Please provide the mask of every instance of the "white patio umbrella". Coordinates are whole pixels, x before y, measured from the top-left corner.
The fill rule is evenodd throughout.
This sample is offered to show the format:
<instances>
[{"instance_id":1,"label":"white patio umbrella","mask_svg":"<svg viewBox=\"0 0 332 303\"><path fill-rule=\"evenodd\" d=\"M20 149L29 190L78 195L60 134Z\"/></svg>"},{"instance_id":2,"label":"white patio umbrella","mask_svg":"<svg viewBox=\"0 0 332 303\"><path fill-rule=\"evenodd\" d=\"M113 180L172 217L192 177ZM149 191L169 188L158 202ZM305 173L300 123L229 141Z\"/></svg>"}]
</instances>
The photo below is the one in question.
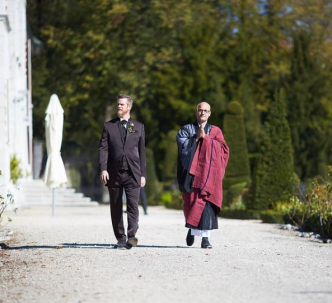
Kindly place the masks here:
<instances>
[{"instance_id":1,"label":"white patio umbrella","mask_svg":"<svg viewBox=\"0 0 332 303\"><path fill-rule=\"evenodd\" d=\"M55 209L55 189L61 187L67 182L67 178L65 169L63 161L60 153L62 141L63 131L64 111L56 94L53 94L50 99L46 112L45 122L46 122L45 128L46 138L47 152L48 156L45 171L43 176L43 180L48 187L52 188L52 214L54 217Z\"/></svg>"}]
</instances>

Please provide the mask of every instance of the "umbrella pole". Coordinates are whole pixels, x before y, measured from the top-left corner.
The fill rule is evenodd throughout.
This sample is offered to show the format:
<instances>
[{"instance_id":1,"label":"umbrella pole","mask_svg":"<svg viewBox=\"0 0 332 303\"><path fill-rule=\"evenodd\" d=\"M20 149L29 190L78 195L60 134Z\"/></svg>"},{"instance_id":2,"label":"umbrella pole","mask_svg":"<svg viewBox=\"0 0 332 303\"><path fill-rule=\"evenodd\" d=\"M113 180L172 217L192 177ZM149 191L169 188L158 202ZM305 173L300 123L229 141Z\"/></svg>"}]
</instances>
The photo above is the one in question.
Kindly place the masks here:
<instances>
[{"instance_id":1,"label":"umbrella pole","mask_svg":"<svg viewBox=\"0 0 332 303\"><path fill-rule=\"evenodd\" d=\"M55 214L55 188L53 188L52 191L52 215L54 218Z\"/></svg>"}]
</instances>

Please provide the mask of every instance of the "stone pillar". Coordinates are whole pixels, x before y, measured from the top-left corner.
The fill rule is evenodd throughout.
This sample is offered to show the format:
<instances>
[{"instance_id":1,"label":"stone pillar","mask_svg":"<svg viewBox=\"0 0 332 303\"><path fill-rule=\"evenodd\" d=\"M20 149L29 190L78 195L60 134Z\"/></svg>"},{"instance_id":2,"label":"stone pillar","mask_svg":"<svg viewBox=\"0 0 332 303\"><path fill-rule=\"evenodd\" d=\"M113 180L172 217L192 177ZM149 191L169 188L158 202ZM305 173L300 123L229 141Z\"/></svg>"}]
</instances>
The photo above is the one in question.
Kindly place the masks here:
<instances>
[{"instance_id":1,"label":"stone pillar","mask_svg":"<svg viewBox=\"0 0 332 303\"><path fill-rule=\"evenodd\" d=\"M2 171L2 175L0 178L0 193L2 196L6 196L7 186L10 180L10 166L9 143L9 127L8 122L9 118L8 99L8 95L9 61L8 39L9 35L10 28L9 19L3 3L1 3L0 10L0 72L1 70L0 77L0 170Z\"/></svg>"},{"instance_id":2,"label":"stone pillar","mask_svg":"<svg viewBox=\"0 0 332 303\"><path fill-rule=\"evenodd\" d=\"M8 3L8 12L11 24L12 30L9 35L9 85L8 95L9 109L9 146L11 155L16 155L17 159L21 162L21 168L23 172L23 176L27 177L32 175L31 146L31 123L32 119L31 116L29 95L27 79L28 75L27 72L27 41L25 0L13 0Z\"/></svg>"},{"instance_id":3,"label":"stone pillar","mask_svg":"<svg viewBox=\"0 0 332 303\"><path fill-rule=\"evenodd\" d=\"M26 52L27 44L26 19L26 0L0 0L0 169L2 172L0 179L0 194L5 197L8 190L12 190L13 185L10 179L10 156L16 155L21 162L21 168L23 171L23 177L27 177L32 171L31 150L32 124L32 111L31 100L27 84L27 56ZM15 203L18 203L19 199L15 198Z\"/></svg>"}]
</instances>

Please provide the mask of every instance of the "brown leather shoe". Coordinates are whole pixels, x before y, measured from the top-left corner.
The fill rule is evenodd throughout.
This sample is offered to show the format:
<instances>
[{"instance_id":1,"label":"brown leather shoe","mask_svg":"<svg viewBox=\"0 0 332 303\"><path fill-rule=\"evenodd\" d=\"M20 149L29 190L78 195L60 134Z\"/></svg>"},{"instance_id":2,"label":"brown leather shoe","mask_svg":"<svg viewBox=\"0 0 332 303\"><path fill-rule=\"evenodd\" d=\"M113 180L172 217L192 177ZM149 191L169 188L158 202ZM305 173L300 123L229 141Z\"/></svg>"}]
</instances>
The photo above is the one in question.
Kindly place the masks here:
<instances>
[{"instance_id":1,"label":"brown leather shoe","mask_svg":"<svg viewBox=\"0 0 332 303\"><path fill-rule=\"evenodd\" d=\"M129 238L127 242L125 247L128 249L132 249L130 248L135 247L137 246L138 240L136 237L131 237L133 238Z\"/></svg>"}]
</instances>

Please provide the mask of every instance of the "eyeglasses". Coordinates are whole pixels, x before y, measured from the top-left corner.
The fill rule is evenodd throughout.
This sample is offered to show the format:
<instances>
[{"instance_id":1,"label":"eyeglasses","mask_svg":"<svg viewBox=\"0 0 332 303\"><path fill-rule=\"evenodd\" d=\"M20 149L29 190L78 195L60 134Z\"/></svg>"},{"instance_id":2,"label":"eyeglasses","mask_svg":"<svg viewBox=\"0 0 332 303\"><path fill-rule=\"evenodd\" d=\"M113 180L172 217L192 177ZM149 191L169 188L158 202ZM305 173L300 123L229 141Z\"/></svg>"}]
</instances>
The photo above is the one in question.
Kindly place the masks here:
<instances>
[{"instance_id":1,"label":"eyeglasses","mask_svg":"<svg viewBox=\"0 0 332 303\"><path fill-rule=\"evenodd\" d=\"M198 109L197 112L200 113L206 114L211 113L209 112L211 111L207 110Z\"/></svg>"}]
</instances>

